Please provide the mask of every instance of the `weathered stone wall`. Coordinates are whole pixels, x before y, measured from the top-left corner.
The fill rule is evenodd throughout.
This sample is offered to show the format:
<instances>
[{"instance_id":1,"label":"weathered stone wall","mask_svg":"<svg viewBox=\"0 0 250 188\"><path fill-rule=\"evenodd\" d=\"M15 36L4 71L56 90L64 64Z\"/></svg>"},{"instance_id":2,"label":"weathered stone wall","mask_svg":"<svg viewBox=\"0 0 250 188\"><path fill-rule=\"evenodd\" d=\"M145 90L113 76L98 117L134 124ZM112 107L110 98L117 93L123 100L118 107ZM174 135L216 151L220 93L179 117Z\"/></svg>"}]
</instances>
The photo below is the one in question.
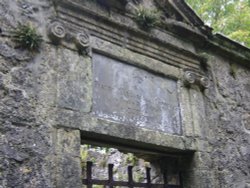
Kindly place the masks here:
<instances>
[{"instance_id":1,"label":"weathered stone wall","mask_svg":"<svg viewBox=\"0 0 250 188\"><path fill-rule=\"evenodd\" d=\"M0 120L1 124L0 129L0 182L1 187L53 187L51 166L53 168L53 162L50 157L53 152L52 131L52 125L47 117L50 112L49 107L52 101L51 90L54 83L53 68L50 66L53 65L53 56L55 59L55 48L44 43L40 53L33 54L27 51L16 47L16 44L10 39L11 31L15 30L18 23L31 22L37 27L40 33L44 33L46 20L54 13L52 3L48 1L8 1L2 0L0 4L1 37L0 42L0 97Z\"/></svg>"},{"instance_id":2,"label":"weathered stone wall","mask_svg":"<svg viewBox=\"0 0 250 188\"><path fill-rule=\"evenodd\" d=\"M250 69L235 58L226 58L223 53L217 53L212 47L209 51L193 42L182 38L156 29L149 34L139 30L134 21L130 17L115 11L110 14L106 10L92 2L83 1L88 10L94 10L103 16L95 20L90 14L86 21L84 12L79 13L76 7L69 7L73 11L65 12L68 7L58 7L58 1L41 0L23 0L17 1L1 0L0 5L0 121L0 187L7 188L23 188L81 187L81 176L80 149L81 139L112 142L123 145L151 150L157 152L178 153L182 159L182 165L185 176L184 181L184 187L201 188L213 188L228 187L243 188L250 187L250 82ZM125 126L121 123L103 119L99 119L93 116L93 66L91 49L83 50L82 45L74 41L77 32L83 32L83 27L88 27L91 35L89 44L94 52L99 52L137 67L164 78L170 78L176 81L182 130L173 135L171 131L166 133L138 126ZM43 37L42 45L38 52L31 52L21 48L12 40L11 33L17 26L18 22L23 23L30 22ZM66 29L67 35L60 44L54 45L48 35L49 24L56 18L60 18ZM190 69L200 76L209 78L211 84L207 89L199 83L188 87L183 82L183 76L186 69ZM207 67L200 68L200 60L198 50L208 54ZM111 31L113 22L118 22ZM167 27L171 33L174 27ZM108 22L104 17L109 17Z\"/></svg>"},{"instance_id":3,"label":"weathered stone wall","mask_svg":"<svg viewBox=\"0 0 250 188\"><path fill-rule=\"evenodd\" d=\"M63 177L63 172L67 179L66 188L68 184L80 186L80 178L71 180L70 178L77 176L74 173L80 174L80 169L79 152L76 154L71 151L77 148L72 146L76 143L80 147L79 133L77 134L73 131L62 130L55 128L54 123L53 109L56 105L58 71L56 69L60 60L61 49L48 43L47 36L47 21L56 14L52 1L4 1L0 1L1 27L0 52L0 78L1 96L0 105L1 111L0 119L1 123L0 150L0 175L1 187L28 187L40 188L51 187L65 187L56 180ZM41 47L38 52L32 52L20 48L12 39L13 32L19 23L23 24L30 23L41 34L44 40ZM74 158L78 159L78 163L74 167ZM56 157L60 158L60 162L57 163ZM64 137L71 141L66 143ZM68 172L64 169L74 169Z\"/></svg>"},{"instance_id":4,"label":"weathered stone wall","mask_svg":"<svg viewBox=\"0 0 250 188\"><path fill-rule=\"evenodd\" d=\"M213 81L213 85L205 94L204 98L206 102L206 111L209 129L209 131L206 136L209 141L209 145L213 148L209 155L212 167L215 171L214 175L217 182L217 187L249 187L250 171L249 160L250 162L250 138L249 134L250 102L250 94L249 90L250 76L250 71L245 67L238 65L237 62L232 61L223 58L218 55L210 56L208 73Z\"/></svg>"}]
</instances>

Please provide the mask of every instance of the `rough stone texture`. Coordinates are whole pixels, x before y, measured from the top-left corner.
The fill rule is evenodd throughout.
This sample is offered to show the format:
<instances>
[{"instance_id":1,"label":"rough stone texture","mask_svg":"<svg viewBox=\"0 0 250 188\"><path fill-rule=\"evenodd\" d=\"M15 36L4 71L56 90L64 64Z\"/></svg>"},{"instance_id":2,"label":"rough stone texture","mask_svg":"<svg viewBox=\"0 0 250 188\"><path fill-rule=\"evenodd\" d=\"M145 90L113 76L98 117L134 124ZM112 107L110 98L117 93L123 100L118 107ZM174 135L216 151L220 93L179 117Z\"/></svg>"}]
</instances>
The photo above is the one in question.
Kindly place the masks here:
<instances>
[{"instance_id":1,"label":"rough stone texture","mask_svg":"<svg viewBox=\"0 0 250 188\"><path fill-rule=\"evenodd\" d=\"M133 10L128 8L138 1L127 1L131 3L122 10L117 11L88 0L63 1L37 0L1 0L0 5L0 146L0 187L7 188L26 188L81 187L80 182L81 173L80 164L80 140L84 139L104 144L111 143L132 148L141 149L142 153L146 150L161 154L170 154L180 159L182 168L185 188L245 188L250 186L250 82L249 59L244 58L249 56L249 50L227 41L225 46L206 36L200 29L195 27L187 20L183 22L185 16L177 22L164 15L165 23L147 32L140 30L133 18ZM93 70L92 51L126 62L144 71L163 79L167 77L175 81L178 98L173 101L178 103L182 130L181 135L173 135L171 131L166 133L132 125L124 127L123 122L116 122L103 118L99 118L93 115ZM39 52L30 52L24 49L20 49L11 39L12 32L19 22L24 23L30 22L43 37L43 42ZM66 33L60 44L53 45L47 35L48 24L53 20L58 20L65 28ZM201 88L196 83L187 87L183 82L183 76L186 69L209 78L211 84L208 89ZM90 35L89 45L87 53L77 45L76 39L83 30ZM206 65L200 66L200 61L204 59L199 53L207 53L208 60ZM152 1L141 0L143 5L158 8ZM175 11L176 18L183 15ZM209 49L202 47L206 43ZM120 12L127 10L128 14ZM220 38L219 42L226 39ZM235 48L241 49L235 52Z\"/></svg>"},{"instance_id":2,"label":"rough stone texture","mask_svg":"<svg viewBox=\"0 0 250 188\"><path fill-rule=\"evenodd\" d=\"M67 188L76 187L81 187L81 175L80 154L80 134L78 130L71 130L57 129L56 132L57 142L55 146L56 153L55 160L55 166L56 172L55 170L56 180L56 187L63 187Z\"/></svg>"},{"instance_id":3,"label":"rough stone texture","mask_svg":"<svg viewBox=\"0 0 250 188\"><path fill-rule=\"evenodd\" d=\"M53 49L49 50L49 46L43 46L43 54L35 55L21 49L15 48L15 44L7 37L1 37L0 42L1 49L0 64L1 85L0 116L1 125L0 130L0 185L3 187L52 187L52 181L50 173L51 160L49 160L49 156L52 149L51 126L44 118L43 111L46 109L41 105L45 102L47 106L49 88L45 87L50 84L51 75L50 72L53 71L49 67L49 62L45 63L46 59L50 59L50 54L53 54ZM0 5L1 21L1 28L3 35L9 34L17 22L32 21L35 25L41 23L39 30L45 29L42 24L44 17L39 16L51 12L50 2L46 1L41 2L15 1L1 1ZM44 110L40 111L41 107Z\"/></svg>"},{"instance_id":4,"label":"rough stone texture","mask_svg":"<svg viewBox=\"0 0 250 188\"><path fill-rule=\"evenodd\" d=\"M250 137L248 128L249 126L250 104L250 94L249 90L250 76L250 71L244 67L235 64L235 77L231 73L231 69L230 64L234 63L216 56L212 58L211 57L209 62L211 79L213 79L213 87L205 95L207 117L210 132L207 136L210 144L213 149L210 155L212 159L212 165L217 176L218 186L223 187L247 187L247 183L250 179Z\"/></svg>"},{"instance_id":5,"label":"rough stone texture","mask_svg":"<svg viewBox=\"0 0 250 188\"><path fill-rule=\"evenodd\" d=\"M51 128L50 122L43 118L47 115L43 113L46 109L41 105L48 99L45 95L47 90L41 92L41 88L46 89L42 82L49 84L49 78L45 79L43 73L41 70L44 65L41 61L40 57L35 58L31 56L29 61L15 61L2 56L0 60L2 65L1 72L1 114L0 118L1 124L1 177L3 187L38 187L51 186L50 172L48 170L51 161L47 159L52 149ZM41 56L50 56L46 52Z\"/></svg>"},{"instance_id":6,"label":"rough stone texture","mask_svg":"<svg viewBox=\"0 0 250 188\"><path fill-rule=\"evenodd\" d=\"M53 143L52 134L53 130L49 116L50 107L55 104L55 97L53 85L55 84L55 76L53 73L53 65L55 58L55 49L43 43L39 53L31 53L25 50L19 48L10 39L11 33L18 22L23 23L31 22L36 28L39 24L38 31L45 36L46 24L45 20L49 17L53 15L53 7L51 1L4 1L0 2L0 10L1 18L0 18L2 34L0 40L0 93L0 120L1 124L0 129L0 187L7 188L36 188L53 187L52 172L53 162L51 158L53 154Z\"/></svg>"}]
</instances>

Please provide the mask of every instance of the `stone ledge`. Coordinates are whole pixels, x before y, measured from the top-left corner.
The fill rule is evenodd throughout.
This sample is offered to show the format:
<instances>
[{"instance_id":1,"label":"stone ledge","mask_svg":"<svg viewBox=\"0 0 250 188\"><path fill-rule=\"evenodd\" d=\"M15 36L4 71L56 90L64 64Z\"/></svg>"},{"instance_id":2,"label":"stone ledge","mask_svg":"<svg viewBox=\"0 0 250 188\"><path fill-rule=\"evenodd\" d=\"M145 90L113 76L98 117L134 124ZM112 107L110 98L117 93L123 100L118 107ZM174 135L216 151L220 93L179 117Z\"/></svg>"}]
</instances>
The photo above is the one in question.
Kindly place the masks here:
<instances>
[{"instance_id":1,"label":"stone ledge","mask_svg":"<svg viewBox=\"0 0 250 188\"><path fill-rule=\"evenodd\" d=\"M171 153L188 153L196 151L203 150L199 143L199 139L197 138L174 135L157 131L141 128L131 126L127 126L104 119L96 118L91 115L83 113L67 110L61 109L57 109L55 120L55 127L62 127L80 130L84 135L85 138L96 139L100 139L102 138L108 142L121 142L121 144L130 145L136 146L144 148L153 148L159 151Z\"/></svg>"}]
</instances>

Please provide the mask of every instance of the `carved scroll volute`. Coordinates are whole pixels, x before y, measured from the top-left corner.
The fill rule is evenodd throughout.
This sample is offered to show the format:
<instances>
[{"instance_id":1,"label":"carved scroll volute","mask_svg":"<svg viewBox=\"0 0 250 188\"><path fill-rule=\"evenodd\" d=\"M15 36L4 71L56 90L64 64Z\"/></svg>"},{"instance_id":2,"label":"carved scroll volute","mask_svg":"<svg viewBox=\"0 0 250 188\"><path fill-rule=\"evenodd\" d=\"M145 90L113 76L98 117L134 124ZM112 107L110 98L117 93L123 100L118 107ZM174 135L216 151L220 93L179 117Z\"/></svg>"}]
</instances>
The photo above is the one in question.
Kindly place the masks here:
<instances>
[{"instance_id":1,"label":"carved scroll volute","mask_svg":"<svg viewBox=\"0 0 250 188\"><path fill-rule=\"evenodd\" d=\"M201 87L205 88L209 88L210 84L209 79L205 77L201 77L200 79L200 83Z\"/></svg>"},{"instance_id":2,"label":"carved scroll volute","mask_svg":"<svg viewBox=\"0 0 250 188\"><path fill-rule=\"evenodd\" d=\"M189 71L186 71L184 75L184 81L186 85L190 85L195 83L196 81L196 76L193 72Z\"/></svg>"},{"instance_id":3,"label":"carved scroll volute","mask_svg":"<svg viewBox=\"0 0 250 188\"><path fill-rule=\"evenodd\" d=\"M210 86L210 82L208 78L204 76L201 76L201 75L191 71L186 71L184 74L184 84L187 86L196 85L200 87L201 89L205 89L209 87Z\"/></svg>"},{"instance_id":4,"label":"carved scroll volute","mask_svg":"<svg viewBox=\"0 0 250 188\"><path fill-rule=\"evenodd\" d=\"M48 35L54 44L56 44L60 43L60 42L66 35L66 31L63 25L64 24L60 24L62 23L56 21L56 22L51 23L48 30Z\"/></svg>"},{"instance_id":5,"label":"carved scroll volute","mask_svg":"<svg viewBox=\"0 0 250 188\"><path fill-rule=\"evenodd\" d=\"M86 30L82 30L82 31L83 32L77 33L75 42L76 46L80 52L85 53L85 54L89 52L90 44L90 36L88 31Z\"/></svg>"}]
</instances>

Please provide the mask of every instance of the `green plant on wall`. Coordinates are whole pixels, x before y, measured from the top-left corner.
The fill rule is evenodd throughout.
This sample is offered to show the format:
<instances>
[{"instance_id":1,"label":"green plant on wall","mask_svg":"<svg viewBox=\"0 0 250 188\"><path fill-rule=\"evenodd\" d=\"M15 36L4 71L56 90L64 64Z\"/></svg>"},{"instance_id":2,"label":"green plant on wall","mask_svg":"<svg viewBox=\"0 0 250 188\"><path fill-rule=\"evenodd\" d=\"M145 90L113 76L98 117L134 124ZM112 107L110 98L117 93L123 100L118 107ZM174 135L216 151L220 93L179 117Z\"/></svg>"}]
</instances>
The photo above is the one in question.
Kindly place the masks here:
<instances>
[{"instance_id":1,"label":"green plant on wall","mask_svg":"<svg viewBox=\"0 0 250 188\"><path fill-rule=\"evenodd\" d=\"M27 49L33 51L38 50L42 42L42 37L41 35L37 33L36 29L30 24L21 24L19 23L15 31L13 31L13 40L22 48Z\"/></svg>"},{"instance_id":2,"label":"green plant on wall","mask_svg":"<svg viewBox=\"0 0 250 188\"><path fill-rule=\"evenodd\" d=\"M135 19L138 24L142 29L146 29L147 30L155 26L159 23L160 17L160 15L158 11L156 10L146 8L142 6L140 6L136 8Z\"/></svg>"},{"instance_id":3,"label":"green plant on wall","mask_svg":"<svg viewBox=\"0 0 250 188\"><path fill-rule=\"evenodd\" d=\"M236 79L237 69L237 68L236 64L230 64L229 70L229 74L235 79Z\"/></svg>"}]
</instances>

